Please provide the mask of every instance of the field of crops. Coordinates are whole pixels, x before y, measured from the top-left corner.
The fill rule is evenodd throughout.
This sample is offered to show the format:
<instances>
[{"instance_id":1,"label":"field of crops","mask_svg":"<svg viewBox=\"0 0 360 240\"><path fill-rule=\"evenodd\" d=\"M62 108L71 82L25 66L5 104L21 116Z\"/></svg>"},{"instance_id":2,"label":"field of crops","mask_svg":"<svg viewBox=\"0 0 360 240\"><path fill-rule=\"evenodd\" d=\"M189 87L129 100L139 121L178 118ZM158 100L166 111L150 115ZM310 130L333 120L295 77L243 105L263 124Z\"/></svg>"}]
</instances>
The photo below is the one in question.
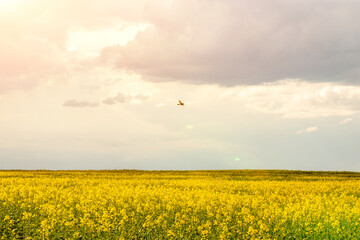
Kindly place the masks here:
<instances>
[{"instance_id":1,"label":"field of crops","mask_svg":"<svg viewBox=\"0 0 360 240\"><path fill-rule=\"evenodd\" d=\"M0 239L360 239L360 173L346 172L315 172L256 170L206 171L138 171L125 170L121 171L0 171Z\"/></svg>"}]
</instances>

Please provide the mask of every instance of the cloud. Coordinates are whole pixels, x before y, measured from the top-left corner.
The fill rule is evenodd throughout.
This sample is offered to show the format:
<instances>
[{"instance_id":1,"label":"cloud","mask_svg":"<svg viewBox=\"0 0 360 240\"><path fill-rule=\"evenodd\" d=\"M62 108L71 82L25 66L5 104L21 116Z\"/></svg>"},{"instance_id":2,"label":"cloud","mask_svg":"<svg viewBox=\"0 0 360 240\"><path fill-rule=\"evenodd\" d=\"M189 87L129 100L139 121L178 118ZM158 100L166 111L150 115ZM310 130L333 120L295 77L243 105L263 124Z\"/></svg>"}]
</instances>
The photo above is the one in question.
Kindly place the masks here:
<instances>
[{"instance_id":1,"label":"cloud","mask_svg":"<svg viewBox=\"0 0 360 240\"><path fill-rule=\"evenodd\" d=\"M356 86L342 85L328 82L320 83L314 83L297 80L288 79L271 83L262 84L250 86L242 86L230 88L222 93L223 98L230 97L242 104L250 111L267 113L272 114L279 114L286 118L310 118L334 116L347 116L360 111L360 87Z\"/></svg>"},{"instance_id":2,"label":"cloud","mask_svg":"<svg viewBox=\"0 0 360 240\"><path fill-rule=\"evenodd\" d=\"M154 106L159 107L165 107L167 105L164 103L158 103Z\"/></svg>"},{"instance_id":3,"label":"cloud","mask_svg":"<svg viewBox=\"0 0 360 240\"><path fill-rule=\"evenodd\" d=\"M117 95L113 97L109 97L103 100L103 103L108 105L112 105L118 103L126 103L128 102L138 104L142 103L148 100L149 99L149 95L141 94L130 94L118 93Z\"/></svg>"},{"instance_id":4,"label":"cloud","mask_svg":"<svg viewBox=\"0 0 360 240\"><path fill-rule=\"evenodd\" d=\"M1 92L16 89L29 89L56 75L64 75L62 83L77 70L84 70L109 64L137 73L148 81L179 81L200 84L215 84L230 86L276 81L280 79L293 78L319 82L329 82L341 80L347 82L358 83L360 72L358 65L360 58L360 26L351 23L358 22L360 17L357 11L360 7L360 2L333 0L324 7L322 2L290 1L275 0L271 4L248 0L243 1L231 0L222 1L182 0L165 1L159 0L109 1L95 1L90 4L86 1L76 1L64 0L54 4L44 0L19 1L18 6L11 9L0 9L1 16L0 69ZM101 50L101 55L95 60L93 59Z\"/></svg>"},{"instance_id":5,"label":"cloud","mask_svg":"<svg viewBox=\"0 0 360 240\"><path fill-rule=\"evenodd\" d=\"M73 99L66 101L63 105L63 106L70 107L95 107L99 106L99 103L95 102L85 101L81 101Z\"/></svg>"},{"instance_id":6,"label":"cloud","mask_svg":"<svg viewBox=\"0 0 360 240\"><path fill-rule=\"evenodd\" d=\"M23 90L27 90L35 87L38 83L39 79L33 76L28 76L24 75L22 76L0 76L0 93L6 92L8 91L21 89Z\"/></svg>"},{"instance_id":7,"label":"cloud","mask_svg":"<svg viewBox=\"0 0 360 240\"><path fill-rule=\"evenodd\" d=\"M82 50L95 49L118 43L113 38L121 36L118 42L124 44L129 34L133 37L141 26L141 10L145 0L123 1L95 1L92 5L85 1L74 2L69 0L53 3L43 0L30 0L28 1L17 1L0 8L0 14L2 21L0 21L1 36L0 47L0 93L12 90L27 90L35 87L52 77L63 74L67 76L73 74L74 64L77 69L87 67L77 61L75 54L67 50L67 45L78 47L82 40ZM99 39L97 32L109 35L107 39L111 37L110 42L103 38ZM80 34L73 35L73 29L81 29ZM66 82L63 77L62 83Z\"/></svg>"},{"instance_id":8,"label":"cloud","mask_svg":"<svg viewBox=\"0 0 360 240\"><path fill-rule=\"evenodd\" d=\"M310 133L311 132L318 131L318 127L310 127L306 128L307 129L297 131L296 134Z\"/></svg>"},{"instance_id":9,"label":"cloud","mask_svg":"<svg viewBox=\"0 0 360 240\"><path fill-rule=\"evenodd\" d=\"M109 97L104 100L103 101L104 104L112 105L118 103L124 103L130 100L130 96L129 95L121 94L123 93L119 93L114 97Z\"/></svg>"},{"instance_id":10,"label":"cloud","mask_svg":"<svg viewBox=\"0 0 360 240\"><path fill-rule=\"evenodd\" d=\"M347 118L339 122L340 125L346 124L352 121L354 119L351 118Z\"/></svg>"},{"instance_id":11,"label":"cloud","mask_svg":"<svg viewBox=\"0 0 360 240\"><path fill-rule=\"evenodd\" d=\"M111 97L108 98L107 97L104 101L103 99L103 103L108 105L112 105L117 103L117 101L115 101L115 99Z\"/></svg>"},{"instance_id":12,"label":"cloud","mask_svg":"<svg viewBox=\"0 0 360 240\"><path fill-rule=\"evenodd\" d=\"M110 68L94 69L90 72L83 72L77 75L73 74L63 99L72 99L75 95L77 99L100 99L99 104L109 105L120 104L140 104L146 102L160 110L174 106L178 103L178 99L183 99L186 105L192 108L199 106L198 111L212 112L216 109L229 108L247 114L269 114L276 115L282 118L297 119L325 118L335 116L345 118L360 112L360 86L345 85L325 82L321 83L314 83L291 79L268 83L252 85L227 87L213 84L196 85L178 82L153 83L143 80L137 76L122 75ZM98 86L98 88L89 88L89 86Z\"/></svg>"},{"instance_id":13,"label":"cloud","mask_svg":"<svg viewBox=\"0 0 360 240\"><path fill-rule=\"evenodd\" d=\"M143 10L143 21L149 23L150 27L138 34L135 39L125 46L112 46L104 49L101 57L102 61L114 63L118 68L125 68L140 74L152 81L168 81L173 80L197 83L214 83L228 86L246 84L254 84L274 81L286 78L294 78L317 82L326 81L336 81L359 82L360 68L358 67L360 46L360 26L352 23L360 20L358 12L360 1L350 1L344 2L339 0L331 1L324 9L323 2L289 1L276 0L266 4L251 0L239 1L235 0L221 1L193 1L175 0L173 1L148 1Z\"/></svg>"}]
</instances>

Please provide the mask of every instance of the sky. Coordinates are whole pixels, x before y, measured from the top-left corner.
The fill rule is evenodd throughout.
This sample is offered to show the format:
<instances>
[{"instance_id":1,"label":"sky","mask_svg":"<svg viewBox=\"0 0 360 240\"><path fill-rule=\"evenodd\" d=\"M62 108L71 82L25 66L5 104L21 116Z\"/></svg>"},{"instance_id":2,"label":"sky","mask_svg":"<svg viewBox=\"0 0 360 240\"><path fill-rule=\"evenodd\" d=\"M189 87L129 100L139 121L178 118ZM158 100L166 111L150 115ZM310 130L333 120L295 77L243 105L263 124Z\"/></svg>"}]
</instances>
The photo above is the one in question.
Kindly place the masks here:
<instances>
[{"instance_id":1,"label":"sky","mask_svg":"<svg viewBox=\"0 0 360 240\"><path fill-rule=\"evenodd\" d=\"M322 0L307 1L293 0L254 1L250 0L136 0L127 1L103 0L90 1L0 0L0 169L133 169L156 170L239 169L272 169L360 171L358 139L360 132L360 30L360 1ZM180 99L186 106L176 105Z\"/></svg>"}]
</instances>

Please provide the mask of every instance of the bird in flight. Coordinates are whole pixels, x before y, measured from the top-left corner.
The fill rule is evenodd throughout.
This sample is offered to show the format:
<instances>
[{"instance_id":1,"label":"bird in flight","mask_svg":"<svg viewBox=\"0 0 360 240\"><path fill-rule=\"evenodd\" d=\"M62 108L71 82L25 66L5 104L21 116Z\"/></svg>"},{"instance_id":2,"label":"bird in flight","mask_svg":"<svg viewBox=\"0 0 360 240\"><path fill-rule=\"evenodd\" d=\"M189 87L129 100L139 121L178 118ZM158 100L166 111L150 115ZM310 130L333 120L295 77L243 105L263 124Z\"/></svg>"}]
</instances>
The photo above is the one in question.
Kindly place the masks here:
<instances>
[{"instance_id":1,"label":"bird in flight","mask_svg":"<svg viewBox=\"0 0 360 240\"><path fill-rule=\"evenodd\" d=\"M181 105L184 106L184 105L183 101L182 103L180 99L179 102L177 105Z\"/></svg>"}]
</instances>

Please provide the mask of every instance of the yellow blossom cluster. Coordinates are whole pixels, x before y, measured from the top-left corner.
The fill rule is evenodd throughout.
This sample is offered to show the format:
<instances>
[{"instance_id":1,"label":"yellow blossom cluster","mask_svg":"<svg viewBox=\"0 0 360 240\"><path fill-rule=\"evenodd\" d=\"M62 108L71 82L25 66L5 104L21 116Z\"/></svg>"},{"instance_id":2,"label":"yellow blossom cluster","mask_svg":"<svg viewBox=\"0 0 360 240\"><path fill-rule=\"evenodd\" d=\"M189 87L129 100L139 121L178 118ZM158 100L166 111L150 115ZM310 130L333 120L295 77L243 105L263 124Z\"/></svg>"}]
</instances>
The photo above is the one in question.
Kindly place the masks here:
<instances>
[{"instance_id":1,"label":"yellow blossom cluster","mask_svg":"<svg viewBox=\"0 0 360 240\"><path fill-rule=\"evenodd\" d=\"M7 239L228 239L360 239L360 173L342 172L312 172L265 170L192 171L145 171L116 170L112 171L0 171L0 239Z\"/></svg>"}]
</instances>

